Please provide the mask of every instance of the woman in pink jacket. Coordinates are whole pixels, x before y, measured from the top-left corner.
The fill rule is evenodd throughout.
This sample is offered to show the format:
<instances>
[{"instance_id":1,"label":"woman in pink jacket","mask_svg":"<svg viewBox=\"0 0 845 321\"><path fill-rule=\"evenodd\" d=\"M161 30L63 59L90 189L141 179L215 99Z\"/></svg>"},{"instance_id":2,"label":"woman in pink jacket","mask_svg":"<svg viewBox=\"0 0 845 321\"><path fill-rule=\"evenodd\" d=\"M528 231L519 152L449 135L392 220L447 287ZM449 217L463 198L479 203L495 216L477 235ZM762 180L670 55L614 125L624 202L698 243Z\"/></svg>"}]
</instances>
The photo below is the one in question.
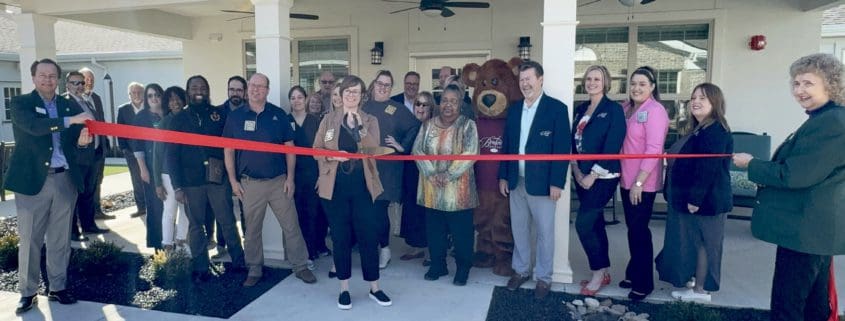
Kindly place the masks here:
<instances>
[{"instance_id":1,"label":"woman in pink jacket","mask_svg":"<svg viewBox=\"0 0 845 321\"><path fill-rule=\"evenodd\" d=\"M638 301L643 299L654 290L653 269L653 249L651 232L648 226L652 214L656 193L663 188L663 162L658 158L622 160L620 191L623 204L629 245L630 259L627 266L624 280L620 282L619 287L632 289L627 296L632 300ZM629 100L623 106L626 118L627 130L622 149L622 154L662 154L669 123L668 114L659 101L656 72L653 68L645 66L637 69L631 74L629 85Z\"/></svg>"}]
</instances>

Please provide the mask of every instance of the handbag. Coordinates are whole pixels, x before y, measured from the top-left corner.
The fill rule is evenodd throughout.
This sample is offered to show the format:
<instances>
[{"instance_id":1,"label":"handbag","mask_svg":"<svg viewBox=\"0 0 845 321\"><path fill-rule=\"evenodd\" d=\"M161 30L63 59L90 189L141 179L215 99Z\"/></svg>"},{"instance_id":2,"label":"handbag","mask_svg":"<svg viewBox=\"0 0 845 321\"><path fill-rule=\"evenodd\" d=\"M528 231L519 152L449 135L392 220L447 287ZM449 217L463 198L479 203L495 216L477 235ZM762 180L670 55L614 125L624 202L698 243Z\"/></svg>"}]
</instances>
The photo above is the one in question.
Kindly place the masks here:
<instances>
[{"instance_id":1,"label":"handbag","mask_svg":"<svg viewBox=\"0 0 845 321\"><path fill-rule=\"evenodd\" d=\"M221 184L223 183L224 162L221 159L209 157L205 163L206 167L206 181L210 183Z\"/></svg>"}]
</instances>

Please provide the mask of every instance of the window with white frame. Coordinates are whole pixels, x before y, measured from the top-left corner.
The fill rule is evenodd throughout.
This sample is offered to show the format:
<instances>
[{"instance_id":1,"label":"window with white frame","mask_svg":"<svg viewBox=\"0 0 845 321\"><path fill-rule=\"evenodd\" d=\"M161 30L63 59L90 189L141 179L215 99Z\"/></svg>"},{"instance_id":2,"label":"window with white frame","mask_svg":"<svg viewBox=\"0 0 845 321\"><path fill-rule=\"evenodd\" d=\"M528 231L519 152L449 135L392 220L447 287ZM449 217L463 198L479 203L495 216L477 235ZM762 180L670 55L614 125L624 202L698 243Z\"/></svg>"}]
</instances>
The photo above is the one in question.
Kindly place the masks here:
<instances>
[{"instance_id":1,"label":"window with white frame","mask_svg":"<svg viewBox=\"0 0 845 321\"><path fill-rule=\"evenodd\" d=\"M301 39L292 40L291 45L291 85L300 85L310 93L319 89L319 75L324 71L331 71L337 80L350 73L350 40L347 36L337 38ZM256 72L256 59L255 40L244 41L244 57L245 75L249 77Z\"/></svg>"},{"instance_id":2,"label":"window with white frame","mask_svg":"<svg viewBox=\"0 0 845 321\"><path fill-rule=\"evenodd\" d=\"M710 23L688 23L686 24L652 25L631 25L620 27L588 27L578 28L576 34L575 71L575 99L577 104L588 99L585 91L580 86L584 71L591 65L604 65L612 73L611 90L608 94L611 99L622 101L627 99L627 79L629 71L641 66L647 65L656 69L661 102L667 110L671 119L670 130L673 134L666 142L670 145L677 132L687 122L685 110L694 86L710 80L709 67L709 58L712 32Z\"/></svg>"},{"instance_id":3,"label":"window with white frame","mask_svg":"<svg viewBox=\"0 0 845 321\"><path fill-rule=\"evenodd\" d=\"M21 94L21 87L3 87L3 104L5 112L5 116L4 121L11 121L11 100L12 98Z\"/></svg>"}]
</instances>

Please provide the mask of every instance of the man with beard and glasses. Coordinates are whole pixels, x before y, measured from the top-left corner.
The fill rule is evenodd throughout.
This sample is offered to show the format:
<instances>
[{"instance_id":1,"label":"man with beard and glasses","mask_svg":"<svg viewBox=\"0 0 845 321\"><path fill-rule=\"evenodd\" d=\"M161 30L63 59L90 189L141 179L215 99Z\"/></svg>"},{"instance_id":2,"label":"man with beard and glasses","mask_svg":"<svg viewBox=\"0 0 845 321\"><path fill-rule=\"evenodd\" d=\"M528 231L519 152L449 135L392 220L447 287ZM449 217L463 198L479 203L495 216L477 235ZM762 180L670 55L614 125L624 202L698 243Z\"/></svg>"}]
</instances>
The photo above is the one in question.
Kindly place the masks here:
<instances>
[{"instance_id":1,"label":"man with beard and glasses","mask_svg":"<svg viewBox=\"0 0 845 321\"><path fill-rule=\"evenodd\" d=\"M332 103L332 93L336 84L336 79L334 75L331 71L325 71L321 72L319 80L320 81L319 86L320 89L314 94L318 95L318 96L322 103L322 111L319 113L322 115L334 109Z\"/></svg>"},{"instance_id":2,"label":"man with beard and glasses","mask_svg":"<svg viewBox=\"0 0 845 321\"><path fill-rule=\"evenodd\" d=\"M390 95L393 84L393 76L389 71L383 70L377 74L370 87L370 99L363 105L363 111L377 118L380 131L380 146L392 148L399 154L410 154L415 139L420 126L420 121L404 106L390 99ZM397 219L401 214L402 185L404 166L403 162L378 160L377 167L384 190L375 201L375 207L383 225L379 229L379 244L381 248L379 264L380 269L386 268L391 258L391 252L389 247L390 229L390 221L388 213L388 207Z\"/></svg>"},{"instance_id":3,"label":"man with beard and glasses","mask_svg":"<svg viewBox=\"0 0 845 321\"><path fill-rule=\"evenodd\" d=\"M217 108L225 109L229 112L234 111L246 105L245 99L247 84L246 80L240 76L236 75L229 78L227 82L227 91L228 99L221 105ZM220 228L220 224L216 224L216 247L217 253L210 258L217 260L222 258L227 254L225 234ZM212 237L211 233L214 229L215 223L210 210L206 218L207 220L206 231L209 241ZM243 206L242 202L238 199L238 205L241 221L242 232L245 233L246 229L244 221ZM232 204L234 207L234 200Z\"/></svg>"},{"instance_id":4,"label":"man with beard and glasses","mask_svg":"<svg viewBox=\"0 0 845 321\"><path fill-rule=\"evenodd\" d=\"M239 272L245 271L244 255L234 217L230 191L225 181L226 175L222 148L216 148L175 144L168 144L166 154L168 164L171 164L171 178L177 201L186 205L189 222L189 244L193 261L193 271L192 275L194 282L202 282L209 279L209 258L206 249L207 239L203 228L206 222L206 214L210 206L227 242L228 251L232 259L232 270ZM171 124L171 130L211 136L221 136L229 109L211 106L210 102L208 81L202 76L197 75L189 78L186 85L189 104L185 110L175 116Z\"/></svg>"}]
</instances>

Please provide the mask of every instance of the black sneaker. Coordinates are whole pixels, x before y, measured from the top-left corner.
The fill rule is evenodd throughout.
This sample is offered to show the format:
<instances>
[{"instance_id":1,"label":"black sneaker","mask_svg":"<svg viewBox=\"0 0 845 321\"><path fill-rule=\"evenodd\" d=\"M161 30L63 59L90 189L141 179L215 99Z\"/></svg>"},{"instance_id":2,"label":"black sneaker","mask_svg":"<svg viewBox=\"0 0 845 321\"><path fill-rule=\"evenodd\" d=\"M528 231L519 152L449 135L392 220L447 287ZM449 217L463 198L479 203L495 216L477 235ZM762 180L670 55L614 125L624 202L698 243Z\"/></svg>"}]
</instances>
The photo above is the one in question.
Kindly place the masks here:
<instances>
[{"instance_id":1,"label":"black sneaker","mask_svg":"<svg viewBox=\"0 0 845 321\"><path fill-rule=\"evenodd\" d=\"M352 307L350 295L348 291L344 291L340 293L338 300L338 308L342 310L348 310Z\"/></svg>"},{"instance_id":2,"label":"black sneaker","mask_svg":"<svg viewBox=\"0 0 845 321\"><path fill-rule=\"evenodd\" d=\"M374 293L370 290L369 295L369 297L375 301L377 303L382 306L389 306L393 305L391 300L384 292L380 290Z\"/></svg>"},{"instance_id":3,"label":"black sneaker","mask_svg":"<svg viewBox=\"0 0 845 321\"><path fill-rule=\"evenodd\" d=\"M62 290L60 291L53 291L49 292L48 297L48 301L57 301L61 304L72 304L77 303L77 299L67 290Z\"/></svg>"}]
</instances>

